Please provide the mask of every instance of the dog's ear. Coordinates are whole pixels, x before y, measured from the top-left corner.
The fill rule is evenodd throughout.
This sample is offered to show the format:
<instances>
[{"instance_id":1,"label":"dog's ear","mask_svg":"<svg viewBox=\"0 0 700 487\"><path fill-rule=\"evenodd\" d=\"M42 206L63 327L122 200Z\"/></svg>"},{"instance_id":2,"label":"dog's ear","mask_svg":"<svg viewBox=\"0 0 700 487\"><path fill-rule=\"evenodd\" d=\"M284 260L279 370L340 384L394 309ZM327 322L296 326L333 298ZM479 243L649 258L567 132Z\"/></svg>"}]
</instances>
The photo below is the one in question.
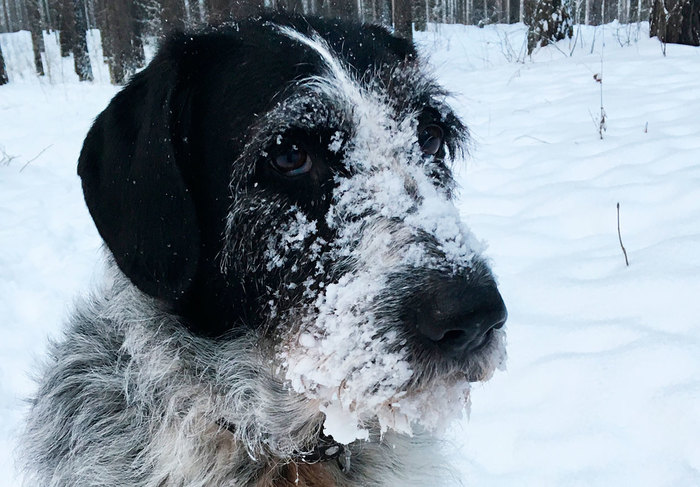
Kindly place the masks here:
<instances>
[{"instance_id":1,"label":"dog's ear","mask_svg":"<svg viewBox=\"0 0 700 487\"><path fill-rule=\"evenodd\" d=\"M185 116L184 96L178 96L176 86L178 79L176 62L161 53L145 70L140 73L118 94L98 117L87 135L79 158L78 173L81 178L86 203L99 232L111 251L120 269L141 290L152 296L173 301L186 291L195 274L199 257L200 239L194 204L176 157L173 126Z\"/></svg>"}]
</instances>

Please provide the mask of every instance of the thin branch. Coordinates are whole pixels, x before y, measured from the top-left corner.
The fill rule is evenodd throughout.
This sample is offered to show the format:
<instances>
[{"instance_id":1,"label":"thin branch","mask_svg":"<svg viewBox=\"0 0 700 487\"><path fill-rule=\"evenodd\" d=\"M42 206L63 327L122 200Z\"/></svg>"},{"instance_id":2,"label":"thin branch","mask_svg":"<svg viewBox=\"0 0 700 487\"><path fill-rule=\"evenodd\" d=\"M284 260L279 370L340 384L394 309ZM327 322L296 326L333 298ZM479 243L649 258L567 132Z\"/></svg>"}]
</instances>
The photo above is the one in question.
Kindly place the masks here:
<instances>
[{"instance_id":1,"label":"thin branch","mask_svg":"<svg viewBox=\"0 0 700 487\"><path fill-rule=\"evenodd\" d=\"M11 161L17 158L17 156L11 155L6 152L4 146L0 146L0 165L5 166L10 165Z\"/></svg>"},{"instance_id":2,"label":"thin branch","mask_svg":"<svg viewBox=\"0 0 700 487\"><path fill-rule=\"evenodd\" d=\"M620 225L620 205L618 201L617 206L617 226L619 241L621 247L625 258L626 266L628 266L629 268L629 263L627 253L625 248L622 242L621 236Z\"/></svg>"},{"instance_id":3,"label":"thin branch","mask_svg":"<svg viewBox=\"0 0 700 487\"><path fill-rule=\"evenodd\" d=\"M576 34L573 40L573 44L570 50L569 57L572 57L576 47L576 45L578 41L581 29L580 23L577 27Z\"/></svg>"},{"instance_id":4,"label":"thin branch","mask_svg":"<svg viewBox=\"0 0 700 487\"><path fill-rule=\"evenodd\" d=\"M533 140L546 144L551 144L551 143L547 141L533 136L527 135L522 135L512 140L516 141L525 138L533 139Z\"/></svg>"},{"instance_id":5,"label":"thin branch","mask_svg":"<svg viewBox=\"0 0 700 487\"><path fill-rule=\"evenodd\" d=\"M50 144L43 149L33 158L27 161L22 167L18 172L22 172L29 164L37 159L47 150L52 147L53 144Z\"/></svg>"},{"instance_id":6,"label":"thin branch","mask_svg":"<svg viewBox=\"0 0 700 487\"><path fill-rule=\"evenodd\" d=\"M603 138L603 132L606 131L606 114L604 109L603 98L603 69L604 65L605 31L605 27L603 24L602 29L602 37L601 54L600 65L601 63L600 72L600 76L596 80L600 85L600 118L598 130L601 141Z\"/></svg>"}]
</instances>

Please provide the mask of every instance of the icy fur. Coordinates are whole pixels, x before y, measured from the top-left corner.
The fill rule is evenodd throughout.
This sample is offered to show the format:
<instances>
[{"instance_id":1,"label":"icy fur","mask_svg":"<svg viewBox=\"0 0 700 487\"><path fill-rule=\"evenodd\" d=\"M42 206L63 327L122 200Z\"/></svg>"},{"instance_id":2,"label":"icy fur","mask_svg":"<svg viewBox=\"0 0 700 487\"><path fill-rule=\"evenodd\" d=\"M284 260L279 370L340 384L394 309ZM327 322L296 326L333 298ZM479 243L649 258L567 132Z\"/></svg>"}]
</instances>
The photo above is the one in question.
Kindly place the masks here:
<instances>
[{"instance_id":1,"label":"icy fur","mask_svg":"<svg viewBox=\"0 0 700 487\"><path fill-rule=\"evenodd\" d=\"M390 429L411 435L416 424L431 430L440 429L451 419L449 411L460 417L468 401L470 387L463 370L435 376L414 370L407 357L406 336L379 320L376 310L378 298L387 286L389 276L395 272L431 268L450 273L467 272L484 249L462 222L449 194L426 173L430 163L421 153L416 141L417 113L411 111L397 115L397 109L382 92L352 77L321 38L305 36L288 28L280 28L283 33L314 50L327 66L324 75L305 80L306 89L345 107L354 131L344 145L344 163L352 175L338 179L326 223L338 236L320 259L319 269L330 266L342 276L334 283L324 282L322 273L306 282L308 294L317 296L281 344L278 355L287 381L293 390L315 400L326 417L323 429L338 441L345 443L369 437L368 422L377 419L382 431ZM493 343L472 365L485 379L503 360L502 334L498 333ZM307 245L313 245L313 236L303 218L296 218L299 228L287 228L287 235L308 235ZM437 248L428 248L425 239L426 234ZM281 256L271 255L272 266Z\"/></svg>"}]
</instances>

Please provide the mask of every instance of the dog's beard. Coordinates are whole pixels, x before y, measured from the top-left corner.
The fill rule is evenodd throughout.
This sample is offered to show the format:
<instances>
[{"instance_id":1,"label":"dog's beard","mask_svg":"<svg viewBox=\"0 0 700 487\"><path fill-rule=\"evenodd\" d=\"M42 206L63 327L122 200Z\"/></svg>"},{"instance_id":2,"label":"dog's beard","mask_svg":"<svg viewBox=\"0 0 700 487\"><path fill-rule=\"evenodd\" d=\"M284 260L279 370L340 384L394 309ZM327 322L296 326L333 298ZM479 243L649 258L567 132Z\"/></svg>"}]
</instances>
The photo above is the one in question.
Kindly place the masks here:
<instances>
[{"instance_id":1,"label":"dog's beard","mask_svg":"<svg viewBox=\"0 0 700 487\"><path fill-rule=\"evenodd\" d=\"M504 358L502 332L495 331L477 353L465 360L454 361L417 353L415 342L397 317L386 319L382 309L392 274L430 269L451 276L466 274L477 266L483 246L463 224L451 198L454 181L445 165L422 152L417 142L419 112L426 103L406 104L390 100L384 85L364 85L343 67L323 41L283 29L282 33L316 50L326 67L325 74L302 81L300 94L280 106L286 120L297 103L307 107L306 93L323 100L342 114L341 119L352 128L344 138L333 141L328 149L342 156L346 176L336 177L331 206L323 220L313 221L297 207L291 207L280 232L266 238L265 268L287 281L270 299L270 323L278 338L276 357L282 377L291 389L310 399L326 414L325 431L343 444L369 436L367 425L378 423L382 431L390 428L410 434L415 423L432 430L443 426L453 416L460 416L469 402L470 381L487 378ZM439 93L414 69L395 72L397 85L411 86L438 107L444 107ZM273 111L264 120L273 127L280 114ZM295 296L287 301L277 299L288 292ZM446 148L452 157L454 147L447 143ZM287 272L298 276L293 283Z\"/></svg>"},{"instance_id":2,"label":"dog's beard","mask_svg":"<svg viewBox=\"0 0 700 487\"><path fill-rule=\"evenodd\" d=\"M351 292L367 285L366 281L359 279L352 283L334 285L319 299L321 314L286 335L279 346L277 359L282 365L281 372L290 388L314 402L326 416L324 432L343 444L359 439L369 439L369 425L378 424L382 432L390 429L411 435L415 427L440 432L453 420L461 418L470 405L469 395L471 382L488 380L496 369L503 366L505 359L505 332L495 329L483 346L464 360L457 361L441 360L414 352L416 345L404 338L392 327L382 327L371 314L364 313L365 320L358 319L358 308L365 295L348 298Z\"/></svg>"},{"instance_id":3,"label":"dog's beard","mask_svg":"<svg viewBox=\"0 0 700 487\"><path fill-rule=\"evenodd\" d=\"M461 221L457 210L447 194L426 174L424 159L411 147L398 158L399 148L393 147L373 156L364 149L372 144L357 144L347 150L346 163L357 168L353 177L339 179L325 223L334 234L333 240L324 243L326 250L316 255L318 272L304 283L306 304L284 318L293 327L282 338L278 353L284 377L293 390L317 402L326 418L324 431L342 444L369 437L368 424L378 424L382 432L391 429L410 435L416 425L429 430L441 429L456 417L461 417L469 402L470 381L488 378L503 359L502 332L494 331L481 349L464 360L452 360L418 350L419 345L397 317L401 300L416 285L410 281L423 271L429 270L449 276L471 272L479 266L482 246ZM304 218L297 218L285 231L282 240L300 242L311 248L316 237ZM393 289L392 280L397 273L406 275L404 289ZM407 122L390 134L415 133ZM361 168L358 162L372 159L370 168ZM387 314L387 301L395 308ZM286 266L284 255L279 262Z\"/></svg>"},{"instance_id":4,"label":"dog's beard","mask_svg":"<svg viewBox=\"0 0 700 487\"><path fill-rule=\"evenodd\" d=\"M369 437L369 425L378 424L382 432L390 429L411 435L415 426L430 430L441 430L453 420L462 416L469 405L470 382L488 379L505 360L504 331L494 329L479 350L459 360L447 359L434 350L424 348L396 317L401 300L394 294L408 291L416 274L436 263L435 250L423 241L414 241L415 228L396 219L376 218L358 228L346 227L339 240L341 249L353 248L350 256L341 256L331 251L325 257L341 264L346 271L333 283L318 281L329 275L326 271L307 282L306 296L314 296L311 302L287 314L284 321L293 325L282 334L276 358L282 366L281 373L291 389L312 400L326 416L324 431L342 444ZM473 252L465 248L453 261L446 263L444 252L439 268L446 273L469 262ZM407 282L396 284L397 269Z\"/></svg>"}]
</instances>

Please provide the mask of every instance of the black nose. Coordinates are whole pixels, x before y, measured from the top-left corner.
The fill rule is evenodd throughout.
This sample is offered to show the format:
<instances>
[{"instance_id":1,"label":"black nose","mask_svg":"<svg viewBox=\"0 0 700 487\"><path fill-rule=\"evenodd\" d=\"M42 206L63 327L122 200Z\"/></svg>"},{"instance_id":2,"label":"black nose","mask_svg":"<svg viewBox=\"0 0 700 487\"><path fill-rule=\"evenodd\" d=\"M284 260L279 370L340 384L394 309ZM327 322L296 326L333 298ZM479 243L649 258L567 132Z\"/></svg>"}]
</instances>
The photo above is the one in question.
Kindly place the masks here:
<instances>
[{"instance_id":1,"label":"black nose","mask_svg":"<svg viewBox=\"0 0 700 487\"><path fill-rule=\"evenodd\" d=\"M440 351L448 355L460 355L477 349L487 342L491 330L500 328L506 323L507 311L500 293L494 284L474 284L462 279L450 278L431 283L430 289L415 298L411 307L413 318L413 325L420 336L426 341L438 347Z\"/></svg>"}]
</instances>

